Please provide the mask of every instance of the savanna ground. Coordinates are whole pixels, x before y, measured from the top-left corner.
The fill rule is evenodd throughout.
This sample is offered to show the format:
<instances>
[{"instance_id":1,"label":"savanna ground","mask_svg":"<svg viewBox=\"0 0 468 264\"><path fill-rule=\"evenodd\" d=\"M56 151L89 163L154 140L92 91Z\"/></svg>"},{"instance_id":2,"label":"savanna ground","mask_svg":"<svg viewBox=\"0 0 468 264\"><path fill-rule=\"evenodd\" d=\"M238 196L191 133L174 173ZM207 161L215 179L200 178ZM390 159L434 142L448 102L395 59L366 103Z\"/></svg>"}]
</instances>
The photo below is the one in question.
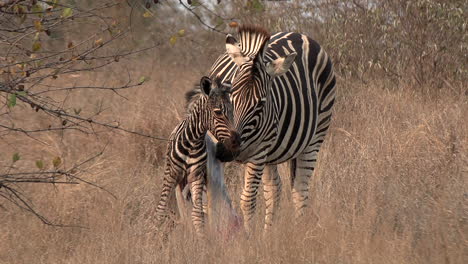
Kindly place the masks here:
<instances>
[{"instance_id":1,"label":"savanna ground","mask_svg":"<svg viewBox=\"0 0 468 264\"><path fill-rule=\"evenodd\" d=\"M370 37L362 42L356 39L363 24L369 26L368 35L378 35L377 24L369 24L376 14L371 12L363 14L358 7L352 24L330 24L326 30L335 31L335 38L327 36L328 32L291 21L275 24L266 18L265 26L276 32L278 26L304 32L322 42L337 63L337 96L332 124L320 154L318 167L311 181L310 206L306 216L298 222L293 222L288 169L286 165L279 166L283 184L282 203L275 229L267 236L260 235L263 219L263 199L260 191L256 216L257 234L247 239L241 236L227 243L203 242L194 238L186 226L177 226L164 242L155 227L154 215L162 180L165 142L125 133L103 130L95 135L86 135L76 132L53 132L40 136L41 142L14 134L5 135L0 143L0 165L10 167L12 152L21 153L21 159L13 165L18 168L32 166L36 160L60 155L65 165L105 149L104 153L87 168L85 179L105 188L107 192L89 185L20 185L40 212L55 222L81 227L55 227L46 225L30 214L2 201L0 209L0 263L465 263L468 259L468 193L467 189L468 163L468 107L467 82L448 69L453 66L466 75L466 42L457 55L452 52L450 45L459 45L424 27L424 37L433 41L438 37L447 42L446 54L429 53L429 58L410 59L413 49L399 51L408 53L394 60L391 54L379 57L380 68L371 66L364 53L380 54L380 50ZM127 70L137 76L146 75L151 79L140 86L121 92L127 99L105 91L76 91L67 104L85 109L107 108L102 117L115 116L128 128L158 137L167 137L184 114L184 94L205 74L218 54L224 50L223 36L204 32L203 41L187 30L188 36L174 44L166 44L141 56L125 59L124 66L115 66L94 73L54 80L56 86L67 82L86 83L114 83L126 78ZM17 105L11 112L9 118L39 127L48 125L45 115L26 106ZM238 211L242 170L237 164L228 164L225 175L231 196ZM431 58L448 66L424 68ZM186 18L174 31L197 21ZM345 30L350 39L336 33ZM389 30L393 37L406 37ZM416 43L419 35L412 35Z\"/></svg>"}]
</instances>

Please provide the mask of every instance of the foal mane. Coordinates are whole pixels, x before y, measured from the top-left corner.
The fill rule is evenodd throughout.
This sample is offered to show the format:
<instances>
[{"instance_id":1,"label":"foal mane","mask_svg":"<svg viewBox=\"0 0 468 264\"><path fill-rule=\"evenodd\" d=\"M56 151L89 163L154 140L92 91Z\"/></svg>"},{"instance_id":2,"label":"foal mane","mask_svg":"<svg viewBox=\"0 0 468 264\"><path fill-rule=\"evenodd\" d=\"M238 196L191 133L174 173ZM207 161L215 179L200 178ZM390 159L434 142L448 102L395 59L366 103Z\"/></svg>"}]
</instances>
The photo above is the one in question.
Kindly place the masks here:
<instances>
[{"instance_id":1,"label":"foal mane","mask_svg":"<svg viewBox=\"0 0 468 264\"><path fill-rule=\"evenodd\" d=\"M196 85L195 85L193 89L189 90L185 95L186 103L185 107L187 112L189 112L193 107L199 99L203 97L203 93L201 91L200 85L198 84Z\"/></svg>"}]
</instances>

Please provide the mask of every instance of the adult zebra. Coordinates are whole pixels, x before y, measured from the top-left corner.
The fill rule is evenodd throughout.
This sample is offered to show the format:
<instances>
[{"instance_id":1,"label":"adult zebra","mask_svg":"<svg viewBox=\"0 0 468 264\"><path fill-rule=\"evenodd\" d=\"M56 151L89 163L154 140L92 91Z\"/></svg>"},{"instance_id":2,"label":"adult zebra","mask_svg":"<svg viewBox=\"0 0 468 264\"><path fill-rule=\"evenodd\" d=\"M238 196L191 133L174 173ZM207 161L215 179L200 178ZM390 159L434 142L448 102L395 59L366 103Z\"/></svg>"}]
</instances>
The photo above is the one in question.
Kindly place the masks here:
<instances>
[{"instance_id":1,"label":"adult zebra","mask_svg":"<svg viewBox=\"0 0 468 264\"><path fill-rule=\"evenodd\" d=\"M210 76L232 81L232 100L234 107L234 122L237 130L241 137L241 146L239 152L234 153L220 144L218 148L218 158L225 161L234 159L245 164L244 186L241 196L241 204L246 230L250 229L250 221L255 210L257 190L261 181L264 185L264 196L266 203L265 230L271 226L281 193L281 182L276 165L289 160L291 174L292 194L296 217L302 215L308 199L309 181L316 165L318 153L330 123L335 95L335 78L330 58L319 44L305 35L291 32L280 32L272 36L263 28L256 26L241 26L238 32L240 42L229 34L226 39L226 52L217 59L210 71Z\"/></svg>"},{"instance_id":2,"label":"adult zebra","mask_svg":"<svg viewBox=\"0 0 468 264\"><path fill-rule=\"evenodd\" d=\"M161 225L167 216L168 202L178 184L182 191L188 184L189 186L193 205L192 210L192 221L196 231L199 235L203 235L204 217L202 201L202 195L206 180L206 158L205 135L208 130L230 151L236 152L239 146L239 136L233 127L233 109L230 98L231 88L230 83L221 83L219 79L214 83L207 77L203 77L200 82L200 86L190 91L186 94L187 104L187 117L179 123L171 134L166 157L166 164L163 182L163 186L156 212L157 213L158 225Z\"/></svg>"}]
</instances>

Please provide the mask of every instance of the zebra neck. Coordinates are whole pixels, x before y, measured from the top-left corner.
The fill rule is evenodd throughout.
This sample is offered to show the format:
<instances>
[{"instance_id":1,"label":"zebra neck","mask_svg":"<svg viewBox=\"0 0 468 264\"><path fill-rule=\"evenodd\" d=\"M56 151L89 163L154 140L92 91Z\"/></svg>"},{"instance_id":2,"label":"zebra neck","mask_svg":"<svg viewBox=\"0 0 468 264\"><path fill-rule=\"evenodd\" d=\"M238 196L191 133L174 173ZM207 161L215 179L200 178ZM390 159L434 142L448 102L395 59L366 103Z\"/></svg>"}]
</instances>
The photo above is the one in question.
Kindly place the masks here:
<instances>
[{"instance_id":1,"label":"zebra neck","mask_svg":"<svg viewBox=\"0 0 468 264\"><path fill-rule=\"evenodd\" d=\"M204 112L203 109L206 108L202 105L197 106L199 107L194 107L187 118L185 123L185 127L183 135L185 141L190 142L190 145L194 146L199 146L204 140L205 135L208 128L209 120L205 110Z\"/></svg>"}]
</instances>

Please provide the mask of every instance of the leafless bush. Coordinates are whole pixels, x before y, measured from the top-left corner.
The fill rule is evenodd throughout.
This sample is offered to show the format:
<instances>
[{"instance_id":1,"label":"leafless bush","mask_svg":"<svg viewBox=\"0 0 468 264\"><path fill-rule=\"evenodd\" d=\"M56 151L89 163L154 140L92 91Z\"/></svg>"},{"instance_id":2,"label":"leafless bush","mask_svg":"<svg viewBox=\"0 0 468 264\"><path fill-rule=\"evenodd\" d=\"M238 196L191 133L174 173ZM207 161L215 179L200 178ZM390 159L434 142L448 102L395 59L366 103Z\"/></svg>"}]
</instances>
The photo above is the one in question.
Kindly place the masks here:
<instances>
[{"instance_id":1,"label":"leafless bush","mask_svg":"<svg viewBox=\"0 0 468 264\"><path fill-rule=\"evenodd\" d=\"M294 31L307 34L323 45L332 56L337 73L344 78L359 79L366 82L373 78L384 78L393 81L394 85L406 85L421 91L434 91L443 88L452 89L467 81L468 71L468 35L466 34L468 5L466 1L457 0L453 1L431 0L403 1L399 0L383 1L351 0L316 0L312 1L246 1L235 1L228 13L244 22L263 24L273 31Z\"/></svg>"},{"instance_id":2,"label":"leafless bush","mask_svg":"<svg viewBox=\"0 0 468 264\"><path fill-rule=\"evenodd\" d=\"M358 78L365 81L378 76L394 80L394 83L406 84L422 91L429 91L444 87L450 89L451 84L456 85L467 81L467 56L468 52L466 28L467 15L466 11L468 7L466 1L445 1L429 0L407 1L337 1L325 8L327 14L324 25L323 40L333 53L337 67L338 72L343 76Z\"/></svg>"},{"instance_id":3,"label":"leafless bush","mask_svg":"<svg viewBox=\"0 0 468 264\"><path fill-rule=\"evenodd\" d=\"M73 131L88 135L98 135L97 127L113 130L131 131L121 127L116 117L106 120L99 117L105 111L101 106L94 110L71 107L67 104L78 90L103 90L121 97L120 91L141 85L146 81L144 77L136 78L129 75L126 81L115 86L108 86L96 83L84 85L60 81L84 77L86 73L99 71L124 58L138 53L149 48L129 50L117 45L128 33L127 27L110 14L118 9L121 4L110 1L93 5L75 5L71 2L43 1L0 1L0 43L1 47L0 84L0 93L5 103L0 104L0 114L2 118L0 124L0 138L6 140L7 136L28 138L41 142L40 137L44 135L56 136L55 132L63 133ZM90 183L79 176L83 169L98 156L102 155L102 150L91 157L82 157L82 161L76 160L71 166L65 167L60 156L47 158L52 160L53 166L49 170L41 158L27 168L21 168L14 165L21 159L21 153L16 152L11 154L11 163L7 163L0 175L0 193L1 197L35 214L45 223L52 224L37 212L17 186L25 183L76 184L80 182ZM19 112L26 112L39 118L48 125L37 126L14 117ZM32 111L23 106L29 105Z\"/></svg>"}]
</instances>

